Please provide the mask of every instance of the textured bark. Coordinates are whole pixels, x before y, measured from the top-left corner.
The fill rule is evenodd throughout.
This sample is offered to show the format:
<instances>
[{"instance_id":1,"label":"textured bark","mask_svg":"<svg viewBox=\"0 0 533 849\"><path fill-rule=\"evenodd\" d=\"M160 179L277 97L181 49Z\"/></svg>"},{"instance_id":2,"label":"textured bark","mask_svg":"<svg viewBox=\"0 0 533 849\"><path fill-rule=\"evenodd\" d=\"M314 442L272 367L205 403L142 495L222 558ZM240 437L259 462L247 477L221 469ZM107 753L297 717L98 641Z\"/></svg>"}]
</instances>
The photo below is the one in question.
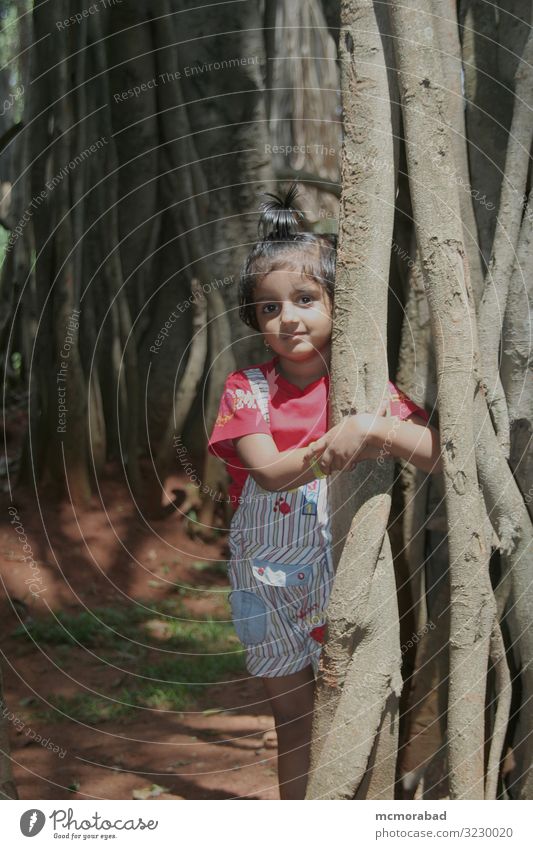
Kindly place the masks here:
<instances>
[{"instance_id":1,"label":"textured bark","mask_svg":"<svg viewBox=\"0 0 533 849\"><path fill-rule=\"evenodd\" d=\"M428 560L445 569L441 571L437 586L429 584L427 595L430 602L426 624L417 648L415 669L411 679L406 680L405 686L410 688L404 726L404 739L399 753L400 773L404 796L412 799L423 782L423 798L440 798L448 793L445 771L439 767L446 764L446 707L448 698L449 642L450 615L449 588L446 571L448 565L445 538L441 534L439 549L428 553ZM436 771L438 778L438 786L434 787Z\"/></svg>"},{"instance_id":2,"label":"textured bark","mask_svg":"<svg viewBox=\"0 0 533 849\"><path fill-rule=\"evenodd\" d=\"M337 216L338 204L335 194L339 181L341 129L338 112L340 106L337 55L335 44L327 29L320 0L293 0L289 3L277 1L270 4L268 23L273 28L265 31L269 56L266 71L267 108L269 121L269 141L279 149L272 157L277 179L300 179L299 203L310 223L320 222L320 229L324 230L324 221Z\"/></svg>"},{"instance_id":3,"label":"textured bark","mask_svg":"<svg viewBox=\"0 0 533 849\"><path fill-rule=\"evenodd\" d=\"M28 261L20 263L22 274L20 281L13 280L22 284L28 279L30 284L24 291L24 314L25 322L23 335L25 362L31 375L30 388L29 422L20 464L17 484L33 484L35 476L40 479L45 467L47 450L53 435L54 422L50 417L49 375L54 369L49 341L53 334L53 305L49 293L53 275L52 254L53 250L54 206L51 195L47 194L42 203L38 204L32 215L31 226L26 227L14 247L16 260L21 244L27 253ZM45 184L46 176L52 171L49 128L52 121L52 93L58 89L56 44L52 36L53 22L43 5L39 4L33 8L33 25L34 45L30 54L31 83L24 104L24 124L31 126L31 133L25 133L24 146L25 157L19 164L21 174L25 174L28 190L23 190L23 202L17 212L21 215L27 209L31 198L39 196ZM30 251L34 249L36 255L32 274L28 275Z\"/></svg>"},{"instance_id":4,"label":"textured bark","mask_svg":"<svg viewBox=\"0 0 533 849\"><path fill-rule=\"evenodd\" d=\"M403 325L396 382L399 388L418 403L431 409L436 403L436 379L434 371L434 359L431 348L431 329L427 299L425 295L419 252L414 250L408 274L408 292ZM403 531L414 609L415 630L423 629L426 617L426 606L424 596L424 565L426 557L426 527L428 494L433 480L410 464L402 464L402 483L404 499Z\"/></svg>"},{"instance_id":5,"label":"textured bark","mask_svg":"<svg viewBox=\"0 0 533 849\"><path fill-rule=\"evenodd\" d=\"M533 231L533 195L530 191L525 215L522 222L515 264L509 286L509 291L502 335L502 351L501 376L509 411L511 447L510 454L510 464L530 514L533 520L533 357L531 341L531 318L533 314Z\"/></svg>"},{"instance_id":6,"label":"textured bark","mask_svg":"<svg viewBox=\"0 0 533 849\"><path fill-rule=\"evenodd\" d=\"M457 0L432 0L433 19L440 54L443 73L443 84L446 89L448 122L452 132L453 154L463 229L464 246L469 265L471 283L475 306L479 303L483 290L483 270L478 239L477 226L473 206L473 197L470 184L465 116L461 77L462 71L462 60L457 17Z\"/></svg>"},{"instance_id":7,"label":"textured bark","mask_svg":"<svg viewBox=\"0 0 533 849\"><path fill-rule=\"evenodd\" d=\"M531 706L533 695L533 639L531 632L533 605L532 571L530 564L533 545L532 509L533 489L531 447L533 412L533 395L531 385L531 288L532 238L531 194L522 220L518 237L520 197L507 192L507 221L511 221L509 239L518 243L516 257L510 256L502 234L502 252L511 281L500 279L499 289L489 289L488 296L492 301L494 331L498 339L502 321L501 311L508 291L502 335L502 355L501 378L506 395L499 403L507 405L511 428L510 463L514 476L498 448L491 429L486 420L486 411L481 405L477 417L481 431L481 448L477 452L480 478L492 523L499 538L504 572L502 580L502 608L509 593L509 606L506 621L520 674L521 697L518 721L513 737L515 767L508 779L509 793L522 799L533 798L533 720ZM506 167L518 187L524 179L524 153L512 141ZM524 134L519 121L530 122L519 103L513 119L518 135ZM521 93L517 84L517 99L521 94L531 98L531 92ZM490 315L487 302L486 323L490 326ZM514 262L512 274L509 266Z\"/></svg>"},{"instance_id":8,"label":"textured bark","mask_svg":"<svg viewBox=\"0 0 533 849\"><path fill-rule=\"evenodd\" d=\"M507 456L509 452L509 425L506 400L499 374L499 348L509 286L515 259L524 202L524 196L530 160L529 154L533 137L533 29L527 41L515 77L515 95L513 117L508 143L504 174L491 260L487 274L485 287L478 313L478 324L482 371L491 414L497 434Z\"/></svg>"},{"instance_id":9,"label":"textured bark","mask_svg":"<svg viewBox=\"0 0 533 849\"><path fill-rule=\"evenodd\" d=\"M172 462L173 454L174 436L182 433L183 428L186 418L189 413L204 371L207 349L207 301L202 295L201 287L197 279L193 279L191 286L191 292L194 298L193 306L192 337L186 366L181 379L176 387L172 412L155 460L155 464L159 485L162 486L165 476L168 472Z\"/></svg>"},{"instance_id":10,"label":"textured bark","mask_svg":"<svg viewBox=\"0 0 533 849\"><path fill-rule=\"evenodd\" d=\"M228 372L236 367L231 348L231 331L225 312L225 305L223 295L215 290L211 294L208 305L209 313L209 350L212 352L208 387L203 414L206 432L211 432L217 415L220 398L220 388L223 384ZM214 518L216 501L227 488L228 475L226 469L211 453L207 452L203 472L203 481L208 486L209 497L205 498L199 513L199 521L204 529L203 533L208 539L212 538L215 525ZM225 519L228 529L233 513L230 503L226 500Z\"/></svg>"},{"instance_id":11,"label":"textured bark","mask_svg":"<svg viewBox=\"0 0 533 849\"><path fill-rule=\"evenodd\" d=\"M109 283L109 290L112 295L111 303L115 309L116 331L115 346L120 348L120 360L119 381L124 371L122 393L126 396L123 400L122 416L117 424L124 435L122 447L129 486L134 496L139 497L141 493L141 480L138 460L139 398L138 363L129 302L126 292L126 280L123 273L119 234L118 206L119 190L118 179L119 165L110 117L105 113L102 122L108 142L104 153L107 174L103 187L101 202L103 210L99 221L102 241L106 257L104 273ZM89 23L94 40L95 64L102 82L106 102L110 100L109 85L100 23L97 16L91 16Z\"/></svg>"},{"instance_id":12,"label":"textured bark","mask_svg":"<svg viewBox=\"0 0 533 849\"><path fill-rule=\"evenodd\" d=\"M206 192L205 179L197 164L198 156L195 146L187 112L184 107L183 94L180 83L175 81L176 90L172 95L172 103L181 105L171 121L170 102L163 98L161 122L164 136L167 140L167 148L162 158L166 171L164 196L168 204L168 214L173 223L175 232L179 234L178 246L183 270L188 275L195 274L200 282L208 285L205 290L208 326L213 320L221 325L221 339L224 343L221 347L211 345L208 356L217 363L217 368L213 370L206 364L210 379L211 392L219 397L224 378L235 366L234 354L229 344L231 336L229 315L221 292L214 286L209 286L210 268L206 258L209 254L210 239L214 237L212 226L201 226L201 201L198 190L201 186ZM169 459L173 452L173 437L176 433L173 420L174 410L169 413L165 431L161 439L157 467L161 475L164 465L163 458ZM159 73L172 75L176 73L177 66L169 50L161 50L158 62ZM161 17L154 23L159 43L165 43L163 29L169 8L167 0L159 0L157 7ZM208 475L201 478L209 494L212 489L212 472L216 473L216 464L206 459ZM180 383L187 372L186 367L180 362ZM208 496L205 501L207 511L212 510L213 500ZM212 513L205 517L207 525L212 523ZM179 164L184 161L190 166L183 170ZM171 35L177 44L177 33L171 30ZM194 326L188 334L189 339L194 331Z\"/></svg>"},{"instance_id":13,"label":"textured bark","mask_svg":"<svg viewBox=\"0 0 533 849\"><path fill-rule=\"evenodd\" d=\"M437 365L440 430L449 532L451 621L450 628L450 688L448 737L451 795L456 798L484 798L483 729L478 719L484 710L486 675L490 636L495 613L495 604L488 577L488 556L483 533L483 510L477 482L472 421L474 394L477 388L475 377L476 351L472 333L474 316L468 266L465 255L457 189L436 162L440 161L449 173L454 173L453 152L449 129L446 125L446 99L440 87L442 71L431 24L431 4L426 0L411 0L401 5L392 4L391 13L396 43L409 172L415 224L430 312Z\"/></svg>"},{"instance_id":14,"label":"textured bark","mask_svg":"<svg viewBox=\"0 0 533 849\"><path fill-rule=\"evenodd\" d=\"M533 526L520 491L502 451L491 423L486 402L482 396L476 397L475 424L477 433L476 456L479 478L489 518L498 538L503 561L504 579L509 575L510 587L509 609L505 621L510 634L512 648L516 655L520 672L521 700L517 725L513 741L516 766L509 784L512 793L522 798L532 798L533 788L533 714L531 707L533 696L533 630L530 625L533 618L533 589L531 559L533 551Z\"/></svg>"},{"instance_id":15,"label":"textured bark","mask_svg":"<svg viewBox=\"0 0 533 849\"><path fill-rule=\"evenodd\" d=\"M390 507L389 489L392 481L392 464L360 463L353 473L345 472L331 478L333 552L336 574L328 609L328 639L322 655L313 732L312 762L307 798L353 798L360 787L367 797L393 797L396 758L390 747L390 737L398 732L398 700L401 690L399 628L391 550L386 530ZM332 426L351 411L376 410L387 389L386 340L387 288L394 205L393 149L387 72L380 31L387 31L383 6L375 8L370 0L346 0L341 7L340 59L345 133L342 158L342 188L332 344L332 385L330 401L330 419ZM371 759L384 748L388 754L367 772ZM347 745L343 727L352 725L353 745Z\"/></svg>"},{"instance_id":16,"label":"textured bark","mask_svg":"<svg viewBox=\"0 0 533 849\"><path fill-rule=\"evenodd\" d=\"M490 260L513 107L513 80L516 66L529 33L532 10L531 0L506 0L500 3L488 4L483 0L460 0L462 48L466 105L466 125L471 185L478 228L480 248L486 268Z\"/></svg>"},{"instance_id":17,"label":"textured bark","mask_svg":"<svg viewBox=\"0 0 533 849\"><path fill-rule=\"evenodd\" d=\"M53 436L50 442L46 473L60 481L70 501L86 506L90 498L91 488L88 470L87 411L86 381L81 362L79 344L79 327L70 324L72 339L63 388L69 402L64 431L58 434L58 395L56 375L61 367L61 352L64 346L66 333L75 310L80 310L81 280L80 276L82 244L75 242L75 228L79 226L72 211L72 196L75 192L75 182L67 174L54 189L56 196L56 227L54 235L55 276L52 293L54 312L54 356L52 364L52 373L47 376L50 404L48 411L49 426ZM73 159L72 130L74 119L69 87L70 60L66 33L57 33L58 89L54 106L54 123L56 135L53 150L53 174L58 174ZM61 20L69 16L69 0L63 0L58 9ZM83 171L83 164L76 170Z\"/></svg>"},{"instance_id":18,"label":"textured bark","mask_svg":"<svg viewBox=\"0 0 533 849\"><path fill-rule=\"evenodd\" d=\"M499 624L494 620L490 644L490 658L495 670L497 705L494 721L494 725L488 758L485 794L486 799L496 799L502 752L506 734L511 703L511 680L506 658L505 648Z\"/></svg>"},{"instance_id":19,"label":"textured bark","mask_svg":"<svg viewBox=\"0 0 533 849\"><path fill-rule=\"evenodd\" d=\"M405 681L403 698L405 714L400 732L399 769L403 797L441 798L448 795L446 736L446 705L448 697L449 640L449 604L447 528L442 476L428 476L409 464L402 464L402 479L404 490L404 538L414 604L416 611L414 634L419 635L412 673ZM396 382L405 393L433 412L437 410L437 382L428 302L425 292L419 253L415 245L410 252L407 299L400 352L400 361Z\"/></svg>"},{"instance_id":20,"label":"textured bark","mask_svg":"<svg viewBox=\"0 0 533 849\"><path fill-rule=\"evenodd\" d=\"M267 146L275 141L269 129L265 84L267 73L263 3L216 4L209 7L209 14L193 0L180 0L180 6L186 10L188 39L184 40L178 32L180 68L237 57L244 57L248 63L232 68L224 68L212 74L183 76L182 87L189 122L208 190L199 199L205 204L204 219L214 223L207 239L211 272L219 278L234 275L234 280L223 291L227 320L231 329L233 354L238 361L253 363L265 360L265 350L261 337L241 322L238 315L237 280L239 270L257 236L258 208L261 191L276 191L277 187L272 158ZM213 389L220 394L223 384Z\"/></svg>"},{"instance_id":21,"label":"textured bark","mask_svg":"<svg viewBox=\"0 0 533 849\"><path fill-rule=\"evenodd\" d=\"M134 3L112 4L106 16L105 10L89 17L89 26L97 25L105 38L95 41L95 46L106 55L107 75L111 94L106 111L112 121L118 162L121 166L116 176L118 198L117 211L121 263L123 279L128 282L125 292L133 317L140 313L140 329L146 316L146 303L157 287L157 277L144 274L146 259L149 255L153 224L160 212L158 189L159 159L161 144L157 123L159 86L145 89L140 96L116 102L111 95L148 82L157 77L156 60L158 42L154 41L150 18L153 4L147 0L138 0Z\"/></svg>"},{"instance_id":22,"label":"textured bark","mask_svg":"<svg viewBox=\"0 0 533 849\"><path fill-rule=\"evenodd\" d=\"M207 187L182 91L183 69L178 51L182 36L176 31L181 17L174 14L176 4L163 0L149 4L147 12L152 18L150 27L153 74L158 81L155 91L154 112L158 115L157 123L150 122L155 132L160 174L157 212L161 220L160 242L157 248L157 272L148 289L150 293L141 309L147 314L148 321L141 335L140 356L141 381L146 386L140 401L140 414L147 420L146 439L150 452L162 450L172 453L172 439L164 450L162 443L173 415L173 400L176 388L184 375L192 329L192 313L190 309L180 311L180 307L191 295L191 279L196 275L191 263L199 244L199 256L208 256L207 244L212 236L212 225L205 223L203 216ZM149 349L169 318L174 322L159 351L156 355ZM208 284L212 276L212 267L208 262L202 273L196 272L200 285ZM150 478L148 489L151 494L158 482Z\"/></svg>"}]
</instances>

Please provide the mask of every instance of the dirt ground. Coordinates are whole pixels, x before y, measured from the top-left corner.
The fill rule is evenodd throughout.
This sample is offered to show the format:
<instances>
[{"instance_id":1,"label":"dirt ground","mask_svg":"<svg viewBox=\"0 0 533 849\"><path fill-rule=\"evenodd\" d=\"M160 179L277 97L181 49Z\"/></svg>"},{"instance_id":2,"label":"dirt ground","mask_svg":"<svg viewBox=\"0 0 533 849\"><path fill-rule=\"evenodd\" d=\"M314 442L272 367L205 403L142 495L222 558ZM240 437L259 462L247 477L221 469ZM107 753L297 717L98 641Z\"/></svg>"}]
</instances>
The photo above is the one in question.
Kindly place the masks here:
<instances>
[{"instance_id":1,"label":"dirt ground","mask_svg":"<svg viewBox=\"0 0 533 849\"><path fill-rule=\"evenodd\" d=\"M192 705L181 711L136 707L130 714L88 722L57 708L57 697L116 699L117 687L130 675L89 644L56 645L20 635L21 625L33 626L62 611L70 616L97 608L134 609L138 603L161 602L182 585L201 584L202 590L187 593L186 603L192 619L220 615L220 603L227 595L227 580L222 571L199 573L193 566L199 561L219 563L227 557L226 538L222 535L208 545L186 534L183 518L176 511L159 520L148 520L133 503L116 469L107 468L87 510L81 512L68 503L58 504L41 493L38 504L31 493L18 491L14 499L19 530L15 531L8 493L1 495L0 572L2 579L0 638L5 697L4 720L9 726L14 777L20 799L125 799L136 798L235 799L277 799L276 751L272 717L260 683L243 672L230 675L222 671L219 680L191 689ZM31 571L22 548L27 539L35 565ZM169 484L179 487L183 482L177 479ZM37 582L30 592L29 583L32 578ZM42 710L48 711L49 719L42 719Z\"/></svg>"}]
</instances>

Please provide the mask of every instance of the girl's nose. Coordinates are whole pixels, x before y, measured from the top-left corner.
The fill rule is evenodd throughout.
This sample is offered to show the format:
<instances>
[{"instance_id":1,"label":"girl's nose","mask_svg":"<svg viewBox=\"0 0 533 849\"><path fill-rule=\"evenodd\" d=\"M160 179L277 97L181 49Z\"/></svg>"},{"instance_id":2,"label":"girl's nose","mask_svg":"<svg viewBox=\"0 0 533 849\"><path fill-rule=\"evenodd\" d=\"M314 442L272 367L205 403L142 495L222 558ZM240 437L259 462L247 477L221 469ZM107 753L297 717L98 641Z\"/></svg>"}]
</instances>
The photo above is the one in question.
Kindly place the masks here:
<instances>
[{"instance_id":1,"label":"girl's nose","mask_svg":"<svg viewBox=\"0 0 533 849\"><path fill-rule=\"evenodd\" d=\"M295 305L291 302L283 302L281 310L280 315L281 322L288 322L292 321L297 320L296 310Z\"/></svg>"}]
</instances>

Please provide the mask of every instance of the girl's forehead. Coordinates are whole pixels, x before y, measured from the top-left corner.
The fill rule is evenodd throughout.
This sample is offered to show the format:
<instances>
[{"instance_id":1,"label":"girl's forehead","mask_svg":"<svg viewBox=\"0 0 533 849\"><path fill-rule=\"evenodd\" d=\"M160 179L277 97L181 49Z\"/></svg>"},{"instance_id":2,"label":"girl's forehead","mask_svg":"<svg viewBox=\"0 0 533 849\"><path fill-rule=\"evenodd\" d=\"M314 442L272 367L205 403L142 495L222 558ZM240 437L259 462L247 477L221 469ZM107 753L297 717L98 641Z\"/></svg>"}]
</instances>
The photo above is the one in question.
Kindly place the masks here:
<instances>
[{"instance_id":1,"label":"girl's forehead","mask_svg":"<svg viewBox=\"0 0 533 849\"><path fill-rule=\"evenodd\" d=\"M309 290L313 290L318 292L323 289L318 282L311 277L300 271L296 271L288 269L278 269L280 270L272 271L260 279L256 285L256 295L260 293L264 296L295 292L302 289Z\"/></svg>"}]
</instances>

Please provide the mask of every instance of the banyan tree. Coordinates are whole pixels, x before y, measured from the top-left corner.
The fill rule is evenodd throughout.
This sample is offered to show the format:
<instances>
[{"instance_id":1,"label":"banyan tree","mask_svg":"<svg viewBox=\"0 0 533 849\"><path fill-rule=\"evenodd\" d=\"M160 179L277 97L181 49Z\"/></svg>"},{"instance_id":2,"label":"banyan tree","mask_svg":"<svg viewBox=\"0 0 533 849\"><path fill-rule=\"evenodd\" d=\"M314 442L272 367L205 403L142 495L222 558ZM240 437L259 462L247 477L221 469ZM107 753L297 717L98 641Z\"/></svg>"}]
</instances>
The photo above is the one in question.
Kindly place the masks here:
<instances>
[{"instance_id":1,"label":"banyan tree","mask_svg":"<svg viewBox=\"0 0 533 849\"><path fill-rule=\"evenodd\" d=\"M22 486L85 506L106 466L121 475L139 509L149 518L161 509L165 477L178 467L178 442L198 473L174 504L176 522L194 507L200 534L227 529L226 472L205 450L225 376L240 364L267 358L260 339L238 320L238 270L257 233L258 196L292 180L300 182L302 207L316 230L338 230L330 409L331 425L352 409L370 408L386 375L427 411L440 430L444 472L430 477L408 465L366 461L335 476L331 488L336 575L319 678L308 798L533 798L533 695L531 302L533 271L531 177L533 122L533 20L530 0L387 0L309 0L221 3L204 10L190 0L110 1L90 15L74 0L48 2L2 2L0 218L4 234L0 289L0 355L6 391L23 391L28 420L21 453L6 466L10 494ZM3 796L15 796L5 753L1 776Z\"/></svg>"}]
</instances>

